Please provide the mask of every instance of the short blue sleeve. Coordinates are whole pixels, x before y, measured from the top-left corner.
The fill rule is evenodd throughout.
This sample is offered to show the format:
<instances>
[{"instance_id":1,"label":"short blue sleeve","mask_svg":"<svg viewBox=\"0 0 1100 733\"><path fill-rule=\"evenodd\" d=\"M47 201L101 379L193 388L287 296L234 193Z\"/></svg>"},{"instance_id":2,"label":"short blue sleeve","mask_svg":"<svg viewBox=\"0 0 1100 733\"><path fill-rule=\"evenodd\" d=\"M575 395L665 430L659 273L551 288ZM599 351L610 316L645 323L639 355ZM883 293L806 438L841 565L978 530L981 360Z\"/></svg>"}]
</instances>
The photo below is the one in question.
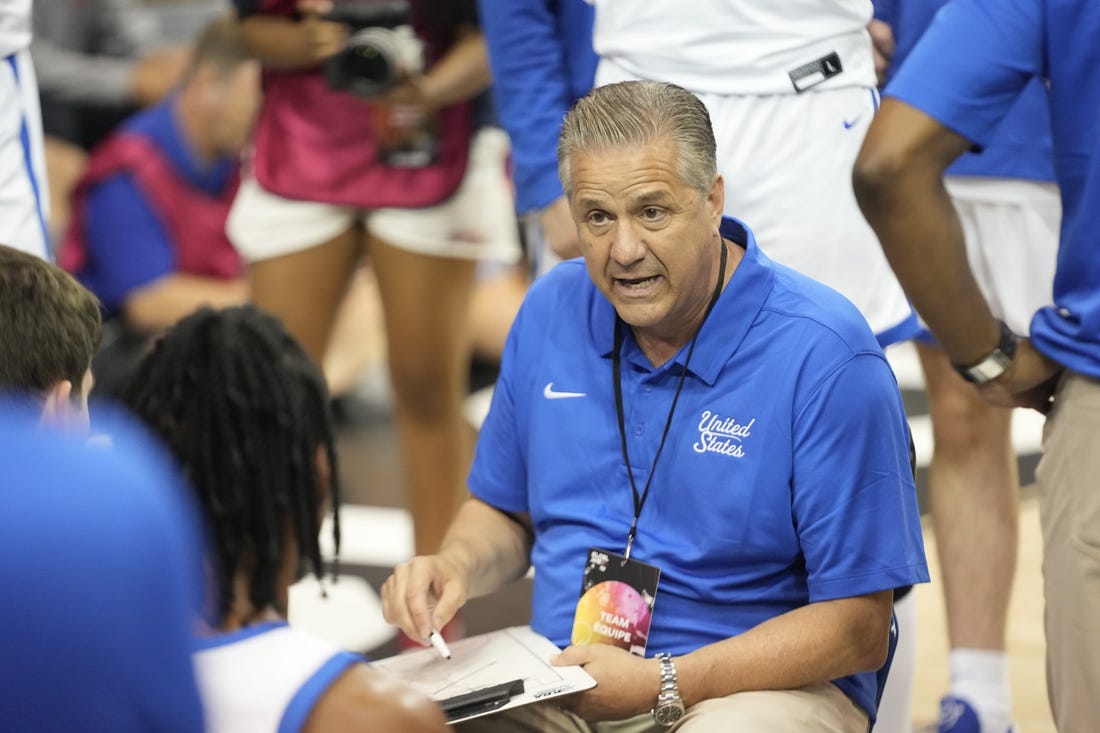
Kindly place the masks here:
<instances>
[{"instance_id":1,"label":"short blue sleeve","mask_svg":"<svg viewBox=\"0 0 1100 733\"><path fill-rule=\"evenodd\" d=\"M591 85L597 59L591 45L593 9L581 0L478 0L481 24L488 45L494 81L494 99L500 121L512 140L516 190L516 208L521 213L544 208L563 194L557 170L557 141L563 119L578 94L583 94Z\"/></svg>"},{"instance_id":2,"label":"short blue sleeve","mask_svg":"<svg viewBox=\"0 0 1100 733\"><path fill-rule=\"evenodd\" d=\"M886 93L922 110L971 141L984 145L1032 77L1044 73L1042 35L1034 30L1043 23L1040 4L1031 0L954 0L942 9L886 89Z\"/></svg>"},{"instance_id":3,"label":"short blue sleeve","mask_svg":"<svg viewBox=\"0 0 1100 733\"><path fill-rule=\"evenodd\" d=\"M874 8L874 18L890 25L894 25L896 14L896 0L874 0L873 4Z\"/></svg>"},{"instance_id":4,"label":"short blue sleeve","mask_svg":"<svg viewBox=\"0 0 1100 733\"><path fill-rule=\"evenodd\" d=\"M928 581L915 487L910 466L908 428L894 376L881 354L860 353L845 361L821 382L795 417L792 512L805 559L810 600L816 602L868 593Z\"/></svg>"},{"instance_id":5,"label":"short blue sleeve","mask_svg":"<svg viewBox=\"0 0 1100 733\"><path fill-rule=\"evenodd\" d=\"M88 264L81 278L85 285L99 297L108 312L119 311L131 291L175 271L175 255L165 225L130 176L123 174L107 179L90 192L85 203L85 235L88 252Z\"/></svg>"}]
</instances>

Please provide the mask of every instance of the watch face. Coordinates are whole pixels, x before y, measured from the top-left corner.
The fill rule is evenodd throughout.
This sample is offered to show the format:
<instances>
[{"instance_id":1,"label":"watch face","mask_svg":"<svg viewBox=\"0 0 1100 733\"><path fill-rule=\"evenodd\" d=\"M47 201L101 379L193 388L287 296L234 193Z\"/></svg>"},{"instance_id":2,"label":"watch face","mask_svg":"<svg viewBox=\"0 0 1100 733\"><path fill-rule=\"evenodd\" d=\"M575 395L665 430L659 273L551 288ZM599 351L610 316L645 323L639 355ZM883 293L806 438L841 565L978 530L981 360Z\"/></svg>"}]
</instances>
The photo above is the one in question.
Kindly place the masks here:
<instances>
[{"instance_id":1,"label":"watch face","mask_svg":"<svg viewBox=\"0 0 1100 733\"><path fill-rule=\"evenodd\" d=\"M654 710L654 717L657 723L667 726L670 726L677 722L683 715L685 711L683 705L678 703L665 703Z\"/></svg>"}]
</instances>

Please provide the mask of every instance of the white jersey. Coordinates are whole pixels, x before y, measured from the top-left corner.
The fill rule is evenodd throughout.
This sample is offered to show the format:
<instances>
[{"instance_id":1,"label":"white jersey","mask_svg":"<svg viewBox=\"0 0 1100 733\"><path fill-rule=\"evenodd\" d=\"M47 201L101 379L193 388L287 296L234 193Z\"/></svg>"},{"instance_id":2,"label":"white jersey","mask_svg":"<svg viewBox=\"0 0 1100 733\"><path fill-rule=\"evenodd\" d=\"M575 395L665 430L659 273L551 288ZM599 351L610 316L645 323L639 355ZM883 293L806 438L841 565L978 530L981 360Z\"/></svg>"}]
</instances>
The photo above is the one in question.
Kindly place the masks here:
<instances>
[{"instance_id":1,"label":"white jersey","mask_svg":"<svg viewBox=\"0 0 1100 733\"><path fill-rule=\"evenodd\" d=\"M0 0L0 57L7 57L18 51L28 48L31 40L31 12L32 0Z\"/></svg>"},{"instance_id":2,"label":"white jersey","mask_svg":"<svg viewBox=\"0 0 1100 733\"><path fill-rule=\"evenodd\" d=\"M850 183L852 166L877 108L872 50L865 27L873 15L870 0L699 0L690 4L673 0L588 0L595 5L595 48L601 56L596 75L597 86L632 79L652 79L674 83L696 93L708 108L717 142L718 168L725 180L725 213L747 223L766 255L841 292L859 308L883 346L915 336L920 326L874 234L858 208Z\"/></svg>"},{"instance_id":3,"label":"white jersey","mask_svg":"<svg viewBox=\"0 0 1100 733\"><path fill-rule=\"evenodd\" d=\"M866 29L873 12L871 0L654 0L626 2L622 0L586 0L595 6L594 46L603 64L613 64L622 70L616 76L669 81L698 94L737 95L766 95L804 91L820 84L822 89L849 86L874 87L876 82L870 39Z\"/></svg>"},{"instance_id":4,"label":"white jersey","mask_svg":"<svg viewBox=\"0 0 1100 733\"><path fill-rule=\"evenodd\" d=\"M50 259L48 224L49 218L49 190L46 175L42 124L37 85L29 49L30 31L17 32L10 6L25 6L29 14L29 1L0 0L0 44L22 44L23 48L9 52L0 59L0 243Z\"/></svg>"},{"instance_id":5,"label":"white jersey","mask_svg":"<svg viewBox=\"0 0 1100 733\"><path fill-rule=\"evenodd\" d=\"M207 729L219 733L275 733L279 731L297 732L301 729L316 703L327 691L333 682L351 666L364 661L362 657L341 650L333 644L291 627L284 622L253 625L241 630L200 641L194 660L196 675L206 712Z\"/></svg>"}]
</instances>

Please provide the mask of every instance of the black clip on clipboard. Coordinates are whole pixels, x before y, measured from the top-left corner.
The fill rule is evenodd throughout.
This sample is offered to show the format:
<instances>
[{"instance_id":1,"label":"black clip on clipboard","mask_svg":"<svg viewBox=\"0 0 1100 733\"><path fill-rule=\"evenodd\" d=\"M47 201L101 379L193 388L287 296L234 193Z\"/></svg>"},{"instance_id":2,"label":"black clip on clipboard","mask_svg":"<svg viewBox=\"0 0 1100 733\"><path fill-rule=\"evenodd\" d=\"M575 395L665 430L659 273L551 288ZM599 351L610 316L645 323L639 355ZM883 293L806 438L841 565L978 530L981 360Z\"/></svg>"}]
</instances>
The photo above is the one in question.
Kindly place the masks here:
<instances>
[{"instance_id":1,"label":"black clip on clipboard","mask_svg":"<svg viewBox=\"0 0 1100 733\"><path fill-rule=\"evenodd\" d=\"M525 688L523 679L518 679L437 701L450 722L498 709L506 704L515 696L523 694Z\"/></svg>"}]
</instances>

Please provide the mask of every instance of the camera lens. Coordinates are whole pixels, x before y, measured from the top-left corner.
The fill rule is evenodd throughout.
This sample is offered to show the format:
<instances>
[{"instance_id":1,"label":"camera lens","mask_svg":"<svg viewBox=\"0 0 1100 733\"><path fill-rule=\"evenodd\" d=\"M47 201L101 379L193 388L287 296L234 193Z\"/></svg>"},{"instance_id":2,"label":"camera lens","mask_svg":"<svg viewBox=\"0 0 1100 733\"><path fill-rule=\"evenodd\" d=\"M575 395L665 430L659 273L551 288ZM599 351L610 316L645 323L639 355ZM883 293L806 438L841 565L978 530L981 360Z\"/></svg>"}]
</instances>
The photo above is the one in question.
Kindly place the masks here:
<instances>
[{"instance_id":1,"label":"camera lens","mask_svg":"<svg viewBox=\"0 0 1100 733\"><path fill-rule=\"evenodd\" d=\"M386 87L391 79L392 71L390 60L375 46L364 44L349 49L344 58L345 70L350 77L359 79Z\"/></svg>"}]
</instances>

